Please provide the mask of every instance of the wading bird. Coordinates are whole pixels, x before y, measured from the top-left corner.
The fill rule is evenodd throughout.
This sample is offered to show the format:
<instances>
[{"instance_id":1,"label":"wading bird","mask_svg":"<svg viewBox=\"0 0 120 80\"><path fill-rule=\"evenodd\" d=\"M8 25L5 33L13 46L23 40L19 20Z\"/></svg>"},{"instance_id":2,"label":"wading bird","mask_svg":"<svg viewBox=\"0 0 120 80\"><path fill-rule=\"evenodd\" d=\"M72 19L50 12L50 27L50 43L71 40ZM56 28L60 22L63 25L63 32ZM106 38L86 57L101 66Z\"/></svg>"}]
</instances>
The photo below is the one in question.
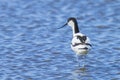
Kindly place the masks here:
<instances>
[{"instance_id":1,"label":"wading bird","mask_svg":"<svg viewBox=\"0 0 120 80\"><path fill-rule=\"evenodd\" d=\"M79 64L79 59L83 59L84 62L84 59L86 55L89 51L90 50L92 45L91 46L90 39L84 34L83 34L79 31L78 24L76 18L72 17L71 17L66 21L68 22L64 24L61 28L67 25L71 27L73 32L73 37L71 42L71 46L72 50L76 53L77 60ZM84 67L85 64L83 63L82 66ZM79 65L80 67L80 64Z\"/></svg>"}]
</instances>

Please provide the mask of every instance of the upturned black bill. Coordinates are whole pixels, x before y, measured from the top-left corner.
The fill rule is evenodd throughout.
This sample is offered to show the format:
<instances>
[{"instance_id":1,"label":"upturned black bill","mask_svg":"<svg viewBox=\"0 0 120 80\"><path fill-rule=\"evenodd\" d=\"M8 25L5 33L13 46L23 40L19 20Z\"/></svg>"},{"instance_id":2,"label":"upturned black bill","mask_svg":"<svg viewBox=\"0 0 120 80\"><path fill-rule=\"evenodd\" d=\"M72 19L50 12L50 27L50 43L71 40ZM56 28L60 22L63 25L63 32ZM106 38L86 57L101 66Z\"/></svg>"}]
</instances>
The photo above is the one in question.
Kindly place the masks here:
<instances>
[{"instance_id":1,"label":"upturned black bill","mask_svg":"<svg viewBox=\"0 0 120 80\"><path fill-rule=\"evenodd\" d=\"M67 23L62 26L63 27L58 28L58 29L62 28L67 25Z\"/></svg>"}]
</instances>

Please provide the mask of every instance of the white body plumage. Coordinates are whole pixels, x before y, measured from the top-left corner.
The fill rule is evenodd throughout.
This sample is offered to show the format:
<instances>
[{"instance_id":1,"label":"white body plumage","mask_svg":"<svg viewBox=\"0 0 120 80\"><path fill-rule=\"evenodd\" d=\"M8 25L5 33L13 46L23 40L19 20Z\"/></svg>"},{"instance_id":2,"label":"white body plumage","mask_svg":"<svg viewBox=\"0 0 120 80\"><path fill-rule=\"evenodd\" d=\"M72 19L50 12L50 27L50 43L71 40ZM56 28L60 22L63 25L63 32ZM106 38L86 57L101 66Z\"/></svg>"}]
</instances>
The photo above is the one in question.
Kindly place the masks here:
<instances>
[{"instance_id":1,"label":"white body plumage","mask_svg":"<svg viewBox=\"0 0 120 80\"><path fill-rule=\"evenodd\" d=\"M80 36L85 36L85 35L81 33L77 33L73 35L73 38L71 42L71 46L72 50L77 54L75 55L83 55L87 54L90 49L91 49L90 40L87 36L86 39L84 43L80 42L82 41L77 37Z\"/></svg>"}]
</instances>

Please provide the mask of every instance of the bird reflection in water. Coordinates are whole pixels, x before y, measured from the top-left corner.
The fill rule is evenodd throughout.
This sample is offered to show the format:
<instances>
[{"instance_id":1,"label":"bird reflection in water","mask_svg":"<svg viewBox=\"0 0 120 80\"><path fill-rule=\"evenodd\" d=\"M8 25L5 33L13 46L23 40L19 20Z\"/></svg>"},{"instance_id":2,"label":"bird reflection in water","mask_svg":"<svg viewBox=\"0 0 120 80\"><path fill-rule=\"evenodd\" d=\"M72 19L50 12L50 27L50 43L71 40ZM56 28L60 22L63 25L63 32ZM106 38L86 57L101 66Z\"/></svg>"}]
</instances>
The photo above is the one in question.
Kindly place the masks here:
<instances>
[{"instance_id":1,"label":"bird reflection in water","mask_svg":"<svg viewBox=\"0 0 120 80\"><path fill-rule=\"evenodd\" d=\"M85 67L81 68L78 68L73 70L72 72L72 76L73 80L87 80L84 78L87 78L88 74L87 68Z\"/></svg>"}]
</instances>

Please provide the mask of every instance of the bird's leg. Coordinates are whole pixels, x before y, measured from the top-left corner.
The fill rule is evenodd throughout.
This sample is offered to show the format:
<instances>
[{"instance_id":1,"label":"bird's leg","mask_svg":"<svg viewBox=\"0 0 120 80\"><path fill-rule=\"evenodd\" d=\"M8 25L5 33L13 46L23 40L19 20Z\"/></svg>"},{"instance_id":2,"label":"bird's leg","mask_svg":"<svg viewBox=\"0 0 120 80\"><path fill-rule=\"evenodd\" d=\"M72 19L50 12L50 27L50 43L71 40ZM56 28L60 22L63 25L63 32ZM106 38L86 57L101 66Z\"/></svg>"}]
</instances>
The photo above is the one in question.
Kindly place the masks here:
<instances>
[{"instance_id":1,"label":"bird's leg","mask_svg":"<svg viewBox=\"0 0 120 80\"><path fill-rule=\"evenodd\" d=\"M84 69L85 65L85 55L82 55L82 66Z\"/></svg>"},{"instance_id":2,"label":"bird's leg","mask_svg":"<svg viewBox=\"0 0 120 80\"><path fill-rule=\"evenodd\" d=\"M76 59L79 67L81 67L85 68L85 63L86 65L85 61L86 63L86 55L76 55Z\"/></svg>"},{"instance_id":3,"label":"bird's leg","mask_svg":"<svg viewBox=\"0 0 120 80\"><path fill-rule=\"evenodd\" d=\"M79 67L80 67L79 61L79 57L80 56L76 55L76 59Z\"/></svg>"}]
</instances>

